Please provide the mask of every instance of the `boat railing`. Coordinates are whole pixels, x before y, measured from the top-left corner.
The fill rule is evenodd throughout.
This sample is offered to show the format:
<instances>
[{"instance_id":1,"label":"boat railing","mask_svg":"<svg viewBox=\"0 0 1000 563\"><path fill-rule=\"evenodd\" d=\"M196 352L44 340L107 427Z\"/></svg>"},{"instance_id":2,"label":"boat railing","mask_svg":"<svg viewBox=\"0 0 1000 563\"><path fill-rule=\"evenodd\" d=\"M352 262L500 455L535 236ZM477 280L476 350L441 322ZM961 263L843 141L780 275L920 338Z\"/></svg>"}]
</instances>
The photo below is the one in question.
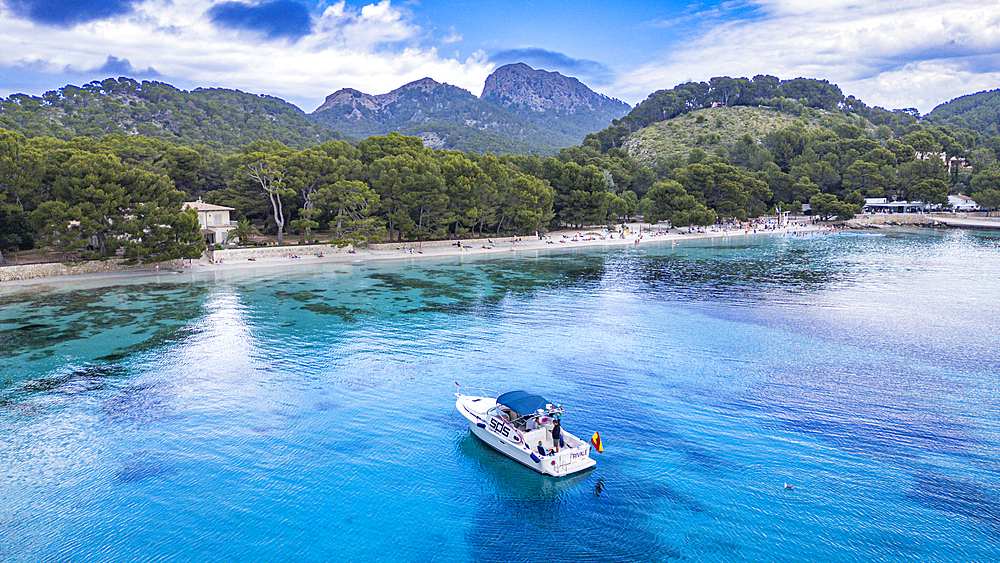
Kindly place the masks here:
<instances>
[{"instance_id":1,"label":"boat railing","mask_svg":"<svg viewBox=\"0 0 1000 563\"><path fill-rule=\"evenodd\" d=\"M475 387L469 387L463 386L456 381L456 395L471 395L476 392L481 396L494 398L499 396L501 394L496 391L488 389Z\"/></svg>"}]
</instances>

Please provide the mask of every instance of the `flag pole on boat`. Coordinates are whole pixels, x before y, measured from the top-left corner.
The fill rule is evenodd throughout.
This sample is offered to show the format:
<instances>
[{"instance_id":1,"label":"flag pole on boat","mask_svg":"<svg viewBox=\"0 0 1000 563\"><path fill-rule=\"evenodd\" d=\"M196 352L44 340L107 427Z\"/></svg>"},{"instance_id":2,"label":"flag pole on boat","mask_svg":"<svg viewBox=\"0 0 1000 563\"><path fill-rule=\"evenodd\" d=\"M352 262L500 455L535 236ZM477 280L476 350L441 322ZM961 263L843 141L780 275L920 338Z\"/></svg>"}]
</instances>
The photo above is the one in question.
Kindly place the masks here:
<instances>
[{"instance_id":1,"label":"flag pole on boat","mask_svg":"<svg viewBox=\"0 0 1000 563\"><path fill-rule=\"evenodd\" d=\"M603 453L603 445L598 431L595 431L591 439L591 444L599 453Z\"/></svg>"}]
</instances>

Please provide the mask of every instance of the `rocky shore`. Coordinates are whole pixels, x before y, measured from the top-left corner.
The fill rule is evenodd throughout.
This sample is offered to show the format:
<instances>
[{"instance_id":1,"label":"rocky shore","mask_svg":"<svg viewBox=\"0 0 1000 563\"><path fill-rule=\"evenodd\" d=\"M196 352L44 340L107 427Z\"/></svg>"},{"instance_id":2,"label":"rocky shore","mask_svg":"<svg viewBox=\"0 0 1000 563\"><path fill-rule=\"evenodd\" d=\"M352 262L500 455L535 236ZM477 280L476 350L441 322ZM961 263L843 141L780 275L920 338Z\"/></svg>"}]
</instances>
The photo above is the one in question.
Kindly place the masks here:
<instances>
[{"instance_id":1,"label":"rocky shore","mask_svg":"<svg viewBox=\"0 0 1000 563\"><path fill-rule=\"evenodd\" d=\"M860 215L843 223L840 227L851 229L875 229L899 226L904 226L981 229L1000 229L1000 217L986 217L963 214L939 213L927 214L898 213L894 214L874 214Z\"/></svg>"}]
</instances>

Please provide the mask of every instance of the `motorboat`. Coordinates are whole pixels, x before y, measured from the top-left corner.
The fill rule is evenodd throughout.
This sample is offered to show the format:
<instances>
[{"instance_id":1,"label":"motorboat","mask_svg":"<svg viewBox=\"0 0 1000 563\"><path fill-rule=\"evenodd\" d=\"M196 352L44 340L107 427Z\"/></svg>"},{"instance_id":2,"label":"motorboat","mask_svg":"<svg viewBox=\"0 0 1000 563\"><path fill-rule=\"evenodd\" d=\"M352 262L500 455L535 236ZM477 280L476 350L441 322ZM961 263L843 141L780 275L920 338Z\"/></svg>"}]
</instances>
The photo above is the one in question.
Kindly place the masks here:
<instances>
[{"instance_id":1,"label":"motorboat","mask_svg":"<svg viewBox=\"0 0 1000 563\"><path fill-rule=\"evenodd\" d=\"M561 427L561 419L564 411L561 405L557 405L540 396L521 390L512 391L497 395L480 390L479 394L463 394L461 386L456 393L456 409L467 419L471 432L489 446L510 458L540 473L556 477L563 477L594 467L597 462L590 457L591 443L581 439ZM561 440L553 441L552 430L558 420Z\"/></svg>"}]
</instances>

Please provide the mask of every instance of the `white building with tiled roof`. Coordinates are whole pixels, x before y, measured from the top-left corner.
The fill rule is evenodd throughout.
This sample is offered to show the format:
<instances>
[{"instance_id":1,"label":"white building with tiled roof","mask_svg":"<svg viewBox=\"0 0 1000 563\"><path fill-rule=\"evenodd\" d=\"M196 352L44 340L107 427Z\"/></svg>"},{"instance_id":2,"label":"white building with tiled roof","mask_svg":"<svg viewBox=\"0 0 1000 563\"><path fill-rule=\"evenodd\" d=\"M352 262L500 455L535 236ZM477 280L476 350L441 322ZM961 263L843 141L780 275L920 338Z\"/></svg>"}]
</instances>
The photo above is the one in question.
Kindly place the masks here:
<instances>
[{"instance_id":1,"label":"white building with tiled roof","mask_svg":"<svg viewBox=\"0 0 1000 563\"><path fill-rule=\"evenodd\" d=\"M200 200L184 203L184 209L193 208L198 212L198 217L201 228L201 232L204 236L207 244L221 244L225 242L227 234L236 227L237 222L230 219L230 212L236 210L233 208L206 203Z\"/></svg>"}]
</instances>

